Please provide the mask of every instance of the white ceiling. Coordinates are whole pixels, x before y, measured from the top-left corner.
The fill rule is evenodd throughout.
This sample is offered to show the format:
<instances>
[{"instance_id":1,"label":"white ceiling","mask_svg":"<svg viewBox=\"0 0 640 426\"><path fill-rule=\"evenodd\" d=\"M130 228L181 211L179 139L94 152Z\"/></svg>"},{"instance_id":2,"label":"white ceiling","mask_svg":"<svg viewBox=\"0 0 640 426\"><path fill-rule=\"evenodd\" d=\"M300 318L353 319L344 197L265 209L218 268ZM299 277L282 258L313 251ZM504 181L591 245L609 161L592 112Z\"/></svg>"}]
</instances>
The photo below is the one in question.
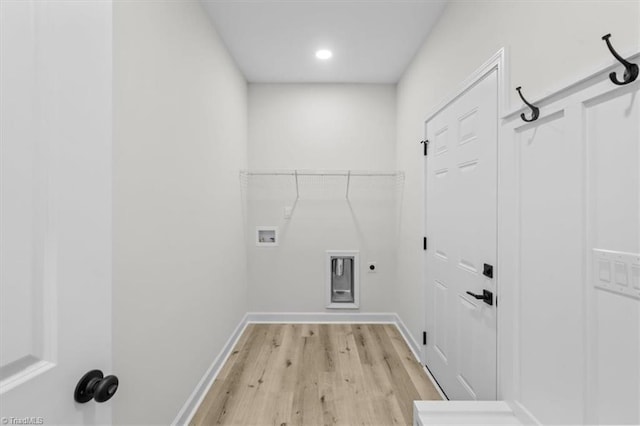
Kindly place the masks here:
<instances>
[{"instance_id":1,"label":"white ceiling","mask_svg":"<svg viewBox=\"0 0 640 426\"><path fill-rule=\"evenodd\" d=\"M446 0L222 0L202 0L218 31L247 80L251 82L275 82L280 83L311 82L393 83L397 82L443 10ZM324 62L315 58L315 51L321 48L331 49L334 57Z\"/></svg>"}]
</instances>

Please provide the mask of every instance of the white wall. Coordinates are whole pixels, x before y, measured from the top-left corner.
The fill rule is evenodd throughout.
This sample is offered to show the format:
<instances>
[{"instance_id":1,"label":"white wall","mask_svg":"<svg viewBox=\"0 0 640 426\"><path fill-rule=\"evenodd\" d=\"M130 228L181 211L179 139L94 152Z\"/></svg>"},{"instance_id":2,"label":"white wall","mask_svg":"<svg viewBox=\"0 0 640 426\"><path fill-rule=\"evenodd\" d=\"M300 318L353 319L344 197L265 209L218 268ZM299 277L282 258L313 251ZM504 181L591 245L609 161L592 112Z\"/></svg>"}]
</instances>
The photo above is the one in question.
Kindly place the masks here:
<instances>
[{"instance_id":1,"label":"white wall","mask_svg":"<svg viewBox=\"0 0 640 426\"><path fill-rule=\"evenodd\" d=\"M235 66L198 2L154 2L114 2L114 290L114 372L120 377L121 387L113 400L115 424L169 424L175 416L246 311L246 264L242 233L240 192L238 188L238 170L246 166L246 82Z\"/></svg>"},{"instance_id":2,"label":"white wall","mask_svg":"<svg viewBox=\"0 0 640 426\"><path fill-rule=\"evenodd\" d=\"M424 138L424 118L470 74L502 47L508 48L508 68L510 79L508 104L515 106L520 105L514 87L521 84L527 97L534 99L613 61L600 36L612 32L614 44L622 54L630 54L640 49L640 1L578 2L479 1L475 2L451 2L398 85L397 114L397 168L407 172L402 209L399 253L396 310L417 339L424 326L423 271L423 250L414 244L415 237L422 234L424 225L423 159L418 141ZM503 375L502 380L511 379Z\"/></svg>"},{"instance_id":3,"label":"white wall","mask_svg":"<svg viewBox=\"0 0 640 426\"><path fill-rule=\"evenodd\" d=\"M300 197L290 220L283 219L283 207L295 205L295 180L291 177L256 177L249 179L245 189L247 201L247 244L249 267L249 307L251 311L315 312L325 311L325 251L332 249L359 249L361 253L361 312L390 311L389 299L394 291L395 275L396 198L398 186L393 178L358 178L351 181L350 202L345 201L346 179L300 178ZM333 85L329 84L277 85L251 84L249 88L249 166L253 169L393 170L395 165L395 85ZM280 246L273 248L255 247L255 225L274 225L280 227ZM364 271L367 261L377 261L379 272L372 274Z\"/></svg>"},{"instance_id":4,"label":"white wall","mask_svg":"<svg viewBox=\"0 0 640 426\"><path fill-rule=\"evenodd\" d=\"M518 115L512 115L504 124L500 158L499 243L501 254L498 260L502 349L501 365L513 363L513 385L505 395L512 395L544 424L640 424L640 282L632 278L633 265L640 262L640 152L637 142L640 138L640 103L638 99L638 85L616 86L608 78L609 69L603 71L576 90L564 91L555 96L556 101L540 103L542 117L533 123L524 123Z\"/></svg>"},{"instance_id":5,"label":"white wall","mask_svg":"<svg viewBox=\"0 0 640 426\"><path fill-rule=\"evenodd\" d=\"M355 84L249 84L249 144L248 159L250 168L281 169L291 168L302 169L363 169L392 170L395 166L395 85Z\"/></svg>"}]
</instances>

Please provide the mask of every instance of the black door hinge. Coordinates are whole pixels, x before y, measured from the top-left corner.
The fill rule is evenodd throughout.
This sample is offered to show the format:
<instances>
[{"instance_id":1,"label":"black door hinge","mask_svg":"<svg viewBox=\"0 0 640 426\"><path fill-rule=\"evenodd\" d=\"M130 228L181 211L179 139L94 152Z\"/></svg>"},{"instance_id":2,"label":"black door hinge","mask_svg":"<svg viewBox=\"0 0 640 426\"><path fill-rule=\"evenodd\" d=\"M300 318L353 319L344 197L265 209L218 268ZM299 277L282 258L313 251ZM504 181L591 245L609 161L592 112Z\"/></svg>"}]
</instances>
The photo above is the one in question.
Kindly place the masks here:
<instances>
[{"instance_id":1,"label":"black door hinge","mask_svg":"<svg viewBox=\"0 0 640 426\"><path fill-rule=\"evenodd\" d=\"M427 345L427 332L425 331L423 331L423 345Z\"/></svg>"},{"instance_id":2,"label":"black door hinge","mask_svg":"<svg viewBox=\"0 0 640 426\"><path fill-rule=\"evenodd\" d=\"M422 144L423 144L423 155L426 156L428 155L428 149L429 141L427 140L423 140L419 142Z\"/></svg>"},{"instance_id":3,"label":"black door hinge","mask_svg":"<svg viewBox=\"0 0 640 426\"><path fill-rule=\"evenodd\" d=\"M423 237L423 250L425 250L426 252L427 248L427 237Z\"/></svg>"}]
</instances>

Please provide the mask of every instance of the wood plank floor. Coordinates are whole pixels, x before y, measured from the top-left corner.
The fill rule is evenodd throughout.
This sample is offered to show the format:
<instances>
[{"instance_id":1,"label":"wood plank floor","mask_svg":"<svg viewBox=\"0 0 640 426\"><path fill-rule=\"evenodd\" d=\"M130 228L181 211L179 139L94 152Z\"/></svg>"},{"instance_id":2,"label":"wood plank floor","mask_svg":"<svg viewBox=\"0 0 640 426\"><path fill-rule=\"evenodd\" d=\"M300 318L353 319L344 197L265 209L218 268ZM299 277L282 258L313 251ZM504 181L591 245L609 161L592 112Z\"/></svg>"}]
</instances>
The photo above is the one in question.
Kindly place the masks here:
<instances>
[{"instance_id":1,"label":"wood plank floor","mask_svg":"<svg viewBox=\"0 0 640 426\"><path fill-rule=\"evenodd\" d=\"M251 324L246 329L190 423L194 425L335 425L412 425L412 401L442 399L394 325L360 324Z\"/></svg>"}]
</instances>

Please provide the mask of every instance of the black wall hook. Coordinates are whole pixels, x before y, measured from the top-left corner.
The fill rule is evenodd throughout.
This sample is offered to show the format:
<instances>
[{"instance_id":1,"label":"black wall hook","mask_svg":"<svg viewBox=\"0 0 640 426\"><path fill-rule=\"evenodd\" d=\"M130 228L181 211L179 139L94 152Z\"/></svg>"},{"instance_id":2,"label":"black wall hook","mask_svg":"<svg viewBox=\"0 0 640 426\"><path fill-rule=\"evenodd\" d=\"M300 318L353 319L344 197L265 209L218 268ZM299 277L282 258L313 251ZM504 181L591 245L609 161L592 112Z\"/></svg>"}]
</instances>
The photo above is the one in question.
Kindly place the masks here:
<instances>
[{"instance_id":1,"label":"black wall hook","mask_svg":"<svg viewBox=\"0 0 640 426\"><path fill-rule=\"evenodd\" d=\"M523 96L521 92L521 86L520 86L516 88L516 89L519 95L522 100L532 111L532 115L530 119L526 118L524 113L520 114L521 119L526 122L532 122L538 119L539 117L539 108L533 105L526 100Z\"/></svg>"},{"instance_id":2,"label":"black wall hook","mask_svg":"<svg viewBox=\"0 0 640 426\"><path fill-rule=\"evenodd\" d=\"M625 67L625 71L623 77L623 81L619 81L617 77L615 72L611 72L609 75L610 80L617 85L623 85L630 84L638 78L639 72L639 68L637 64L634 64L627 61L618 54L613 47L610 41L611 34L607 34L601 38L606 42L606 43L609 50L616 59Z\"/></svg>"}]
</instances>

